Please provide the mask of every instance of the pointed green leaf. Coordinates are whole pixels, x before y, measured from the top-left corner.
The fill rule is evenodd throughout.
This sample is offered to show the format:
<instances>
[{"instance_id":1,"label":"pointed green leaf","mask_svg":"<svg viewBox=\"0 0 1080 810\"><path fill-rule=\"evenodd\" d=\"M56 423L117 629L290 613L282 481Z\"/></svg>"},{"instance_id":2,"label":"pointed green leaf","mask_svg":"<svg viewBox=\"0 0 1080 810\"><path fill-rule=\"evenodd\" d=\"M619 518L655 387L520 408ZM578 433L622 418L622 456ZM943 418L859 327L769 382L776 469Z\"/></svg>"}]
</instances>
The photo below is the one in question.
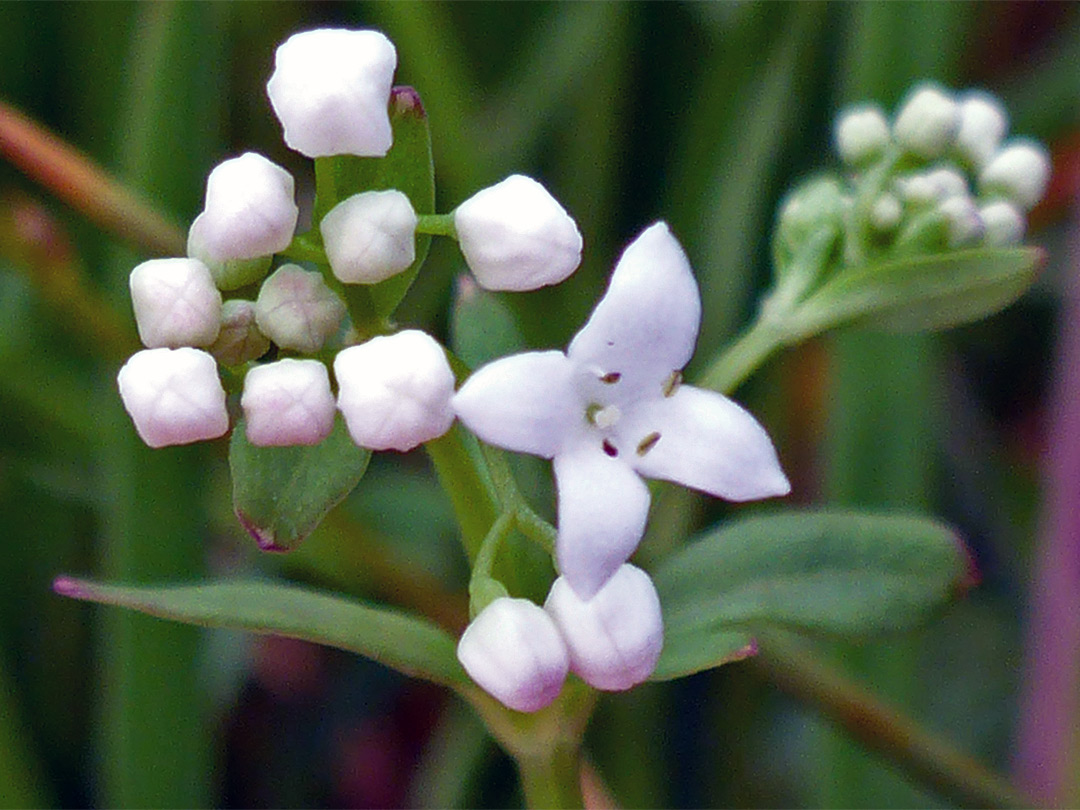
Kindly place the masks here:
<instances>
[{"instance_id":1,"label":"pointed green leaf","mask_svg":"<svg viewBox=\"0 0 1080 810\"><path fill-rule=\"evenodd\" d=\"M239 421L233 431L229 451L234 509L239 520L265 551L288 551L295 547L316 527L326 514L356 486L366 470L371 454L353 443L339 414L332 432L326 440L316 446L256 447L247 441L243 419Z\"/></svg>"},{"instance_id":2,"label":"pointed green leaf","mask_svg":"<svg viewBox=\"0 0 1080 810\"><path fill-rule=\"evenodd\" d=\"M393 145L385 157L376 158L345 155L317 158L315 162L317 189L313 222L318 223L331 208L348 197L366 191L396 189L407 195L418 215L434 213L435 199L433 162L427 116L417 92L412 87L394 87L390 98L390 117L393 134ZM382 282L372 285L343 285L343 292L353 314L371 312L380 317L387 317L393 312L410 287L426 257L431 239L430 235L418 234L416 238L416 259L408 269ZM312 229L311 238L322 245L317 226Z\"/></svg>"},{"instance_id":3,"label":"pointed green leaf","mask_svg":"<svg viewBox=\"0 0 1080 810\"><path fill-rule=\"evenodd\" d=\"M653 576L664 608L665 642L657 677L672 677L712 666L730 656L753 632L771 627L842 636L866 636L911 627L927 617L970 581L970 562L960 541L948 527L927 518L825 511L784 513L743 519L711 532L667 559Z\"/></svg>"},{"instance_id":4,"label":"pointed green leaf","mask_svg":"<svg viewBox=\"0 0 1080 810\"><path fill-rule=\"evenodd\" d=\"M62 577L54 581L54 591L72 598L120 606L165 619L208 627L222 627L301 639L358 653L407 675L422 678L451 687L467 686L469 682L456 657L456 641L445 631L425 619L386 608L369 605L344 597L277 581L242 579L183 585L147 586L120 586Z\"/></svg>"},{"instance_id":5,"label":"pointed green leaf","mask_svg":"<svg viewBox=\"0 0 1080 810\"><path fill-rule=\"evenodd\" d=\"M796 310L789 326L793 335L802 338L839 325L858 322L902 332L934 331L970 322L991 315L1014 301L1031 285L1045 255L1039 248L1021 247L1017 248L983 248L891 261L842 270L820 288Z\"/></svg>"}]
</instances>

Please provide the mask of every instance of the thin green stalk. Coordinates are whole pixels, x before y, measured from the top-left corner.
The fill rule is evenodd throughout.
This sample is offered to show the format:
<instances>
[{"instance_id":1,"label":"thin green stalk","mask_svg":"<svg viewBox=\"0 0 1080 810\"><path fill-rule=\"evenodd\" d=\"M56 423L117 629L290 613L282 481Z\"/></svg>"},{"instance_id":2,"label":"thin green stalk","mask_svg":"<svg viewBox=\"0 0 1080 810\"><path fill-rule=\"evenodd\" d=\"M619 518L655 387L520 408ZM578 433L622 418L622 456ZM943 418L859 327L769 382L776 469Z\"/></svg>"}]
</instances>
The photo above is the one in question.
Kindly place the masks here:
<instances>
[{"instance_id":1,"label":"thin green stalk","mask_svg":"<svg viewBox=\"0 0 1080 810\"><path fill-rule=\"evenodd\" d=\"M444 236L457 240L457 234L453 214L432 214L428 215L418 215L417 233Z\"/></svg>"},{"instance_id":2,"label":"thin green stalk","mask_svg":"<svg viewBox=\"0 0 1080 810\"><path fill-rule=\"evenodd\" d=\"M784 343L785 334L782 328L772 319L760 318L716 359L706 370L697 384L705 388L727 394L736 390L755 370L759 368L772 353Z\"/></svg>"},{"instance_id":3,"label":"thin green stalk","mask_svg":"<svg viewBox=\"0 0 1080 810\"><path fill-rule=\"evenodd\" d=\"M530 808L584 808L580 777L580 748L566 743L557 746L545 756L522 757L518 760L526 806Z\"/></svg>"},{"instance_id":4,"label":"thin green stalk","mask_svg":"<svg viewBox=\"0 0 1080 810\"><path fill-rule=\"evenodd\" d=\"M449 497L462 534L462 541L470 563L474 563L490 528L501 512L499 500L490 477L484 475L478 461L468 447L466 434L460 425L455 424L447 434L424 445L442 487Z\"/></svg>"}]
</instances>

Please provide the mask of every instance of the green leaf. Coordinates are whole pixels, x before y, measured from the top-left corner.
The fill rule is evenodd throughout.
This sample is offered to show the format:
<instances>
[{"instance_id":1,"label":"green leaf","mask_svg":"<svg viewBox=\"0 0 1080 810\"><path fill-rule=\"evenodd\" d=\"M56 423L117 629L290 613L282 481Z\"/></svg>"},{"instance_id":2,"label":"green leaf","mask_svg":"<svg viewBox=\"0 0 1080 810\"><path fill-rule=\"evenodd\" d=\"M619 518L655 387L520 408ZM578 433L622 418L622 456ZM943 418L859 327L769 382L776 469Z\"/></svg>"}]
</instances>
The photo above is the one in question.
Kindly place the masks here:
<instances>
[{"instance_id":1,"label":"green leaf","mask_svg":"<svg viewBox=\"0 0 1080 810\"><path fill-rule=\"evenodd\" d=\"M412 87L394 87L390 98L390 119L393 132L393 145L385 157L377 158L346 155L316 158L315 165L317 186L313 221L318 224L331 208L348 197L365 191L395 189L407 194L417 215L435 213L434 171L427 116L417 92ZM343 285L342 291L353 315L373 312L384 319L393 312L412 284L428 253L431 237L425 234L416 234L416 259L408 269L382 282L372 285ZM311 233L312 238L320 238L316 224Z\"/></svg>"},{"instance_id":2,"label":"green leaf","mask_svg":"<svg viewBox=\"0 0 1080 810\"><path fill-rule=\"evenodd\" d=\"M783 513L743 519L712 532L668 558L653 576L663 607L666 643L655 678L675 677L722 663L750 641L749 634L769 627L851 637L865 636L912 627L937 609L969 581L969 558L950 528L927 518L824 511Z\"/></svg>"},{"instance_id":3,"label":"green leaf","mask_svg":"<svg viewBox=\"0 0 1080 810\"><path fill-rule=\"evenodd\" d=\"M994 313L1016 300L1032 283L1045 256L1039 248L1021 247L1017 248L983 248L891 261L842 270L798 307L788 325L793 337L804 338L842 324L858 322L902 332L934 331L970 322Z\"/></svg>"},{"instance_id":4,"label":"green leaf","mask_svg":"<svg viewBox=\"0 0 1080 810\"><path fill-rule=\"evenodd\" d=\"M513 312L501 296L480 287L469 277L460 282L452 314L451 327L451 344L454 352L469 368L476 368L499 357L514 353L522 350L524 342Z\"/></svg>"},{"instance_id":5,"label":"green leaf","mask_svg":"<svg viewBox=\"0 0 1080 810\"><path fill-rule=\"evenodd\" d=\"M470 684L456 657L455 641L448 633L427 620L389 609L364 604L348 598L271 580L240 579L184 585L144 586L111 585L59 576L53 586L57 593L77 599L120 606L161 618L208 627L222 627L297 638L361 654L409 676L423 678L452 688Z\"/></svg>"},{"instance_id":6,"label":"green leaf","mask_svg":"<svg viewBox=\"0 0 1080 810\"><path fill-rule=\"evenodd\" d=\"M372 453L353 444L341 418L337 415L331 436L316 446L256 447L248 442L243 420L239 421L233 431L229 451L234 509L239 520L265 551L288 551L295 547L316 527L326 514L356 486L366 470Z\"/></svg>"}]
</instances>

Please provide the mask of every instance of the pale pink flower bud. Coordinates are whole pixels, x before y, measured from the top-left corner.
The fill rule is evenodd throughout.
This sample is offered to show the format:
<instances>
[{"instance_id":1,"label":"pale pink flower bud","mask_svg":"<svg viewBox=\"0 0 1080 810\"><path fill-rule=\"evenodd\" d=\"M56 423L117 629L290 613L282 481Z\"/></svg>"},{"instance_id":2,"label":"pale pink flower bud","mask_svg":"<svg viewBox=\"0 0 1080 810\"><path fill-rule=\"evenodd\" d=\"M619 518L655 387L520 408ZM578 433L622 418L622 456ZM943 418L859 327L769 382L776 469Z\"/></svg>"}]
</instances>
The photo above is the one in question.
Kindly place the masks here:
<instances>
[{"instance_id":1,"label":"pale pink flower bud","mask_svg":"<svg viewBox=\"0 0 1080 810\"><path fill-rule=\"evenodd\" d=\"M369 30L319 29L293 35L276 50L275 71L266 85L272 108L284 127L284 137L288 146L311 158L343 154L383 157L392 145L392 132L388 111L390 91L396 63L396 52L392 43L381 33Z\"/></svg>"},{"instance_id":2,"label":"pale pink flower bud","mask_svg":"<svg viewBox=\"0 0 1080 810\"><path fill-rule=\"evenodd\" d=\"M256 446L316 445L329 435L333 427L335 404L326 367L317 360L284 359L251 368L245 377L241 405L245 413L246 435L250 443Z\"/></svg>"},{"instance_id":3,"label":"pale pink flower bud","mask_svg":"<svg viewBox=\"0 0 1080 810\"><path fill-rule=\"evenodd\" d=\"M224 366L233 366L257 359L266 353L270 346L270 340L260 332L255 322L254 302L238 299L234 299L223 302L221 329L217 339L209 348L209 352Z\"/></svg>"},{"instance_id":4,"label":"pale pink flower bud","mask_svg":"<svg viewBox=\"0 0 1080 810\"><path fill-rule=\"evenodd\" d=\"M1026 220L1021 211L1013 204L1003 200L996 200L980 208L979 213L984 225L985 232L984 241L987 245L996 246L1009 246L1022 242L1026 229Z\"/></svg>"},{"instance_id":5,"label":"pale pink flower bud","mask_svg":"<svg viewBox=\"0 0 1080 810\"><path fill-rule=\"evenodd\" d=\"M949 198L940 204L939 210L946 218L948 225L948 243L950 247L962 247L971 244L983 238L984 228L978 208L973 200L966 195Z\"/></svg>"},{"instance_id":6,"label":"pale pink flower bud","mask_svg":"<svg viewBox=\"0 0 1080 810\"><path fill-rule=\"evenodd\" d=\"M1034 207L1044 195L1050 178L1051 168L1050 156L1041 144L1031 141L1015 142L998 152L985 167L979 177L980 190L984 193L999 193L1026 211Z\"/></svg>"},{"instance_id":7,"label":"pale pink flower bud","mask_svg":"<svg viewBox=\"0 0 1080 810\"><path fill-rule=\"evenodd\" d=\"M366 192L351 196L331 209L321 221L320 228L327 257L334 275L344 283L375 284L406 270L415 261L415 233L418 220L408 197L398 190Z\"/></svg>"},{"instance_id":8,"label":"pale pink flower bud","mask_svg":"<svg viewBox=\"0 0 1080 810\"><path fill-rule=\"evenodd\" d=\"M312 354L320 350L327 340L337 332L346 312L345 305L327 285L319 272L305 270L298 265L286 264L277 269L262 285L255 304L255 317L259 330L280 347Z\"/></svg>"},{"instance_id":9,"label":"pale pink flower bud","mask_svg":"<svg viewBox=\"0 0 1080 810\"><path fill-rule=\"evenodd\" d=\"M551 704L561 691L569 665L566 645L550 616L540 607L525 599L502 597L491 602L467 627L458 644L457 655L464 669L478 685L509 708L523 712L535 712Z\"/></svg>"},{"instance_id":10,"label":"pale pink flower bud","mask_svg":"<svg viewBox=\"0 0 1080 810\"><path fill-rule=\"evenodd\" d=\"M643 570L624 563L590 600L582 600L564 577L557 578L543 607L555 621L569 649L571 670L595 688L611 691L626 690L646 680L655 669L663 644L663 630L659 598L649 576Z\"/></svg>"},{"instance_id":11,"label":"pale pink flower bud","mask_svg":"<svg viewBox=\"0 0 1080 810\"><path fill-rule=\"evenodd\" d=\"M881 154L890 139L889 126L884 114L875 104L850 109L841 114L836 123L835 130L835 138L837 150L842 160L851 165L858 165L866 163Z\"/></svg>"},{"instance_id":12,"label":"pale pink flower bud","mask_svg":"<svg viewBox=\"0 0 1080 810\"><path fill-rule=\"evenodd\" d=\"M179 349L159 348L140 351L133 355L120 370L117 377L121 398L142 440L152 448L190 443L219 437L229 429L224 392L217 374L217 364L205 351L184 347Z\"/></svg>"},{"instance_id":13,"label":"pale pink flower bud","mask_svg":"<svg viewBox=\"0 0 1080 810\"><path fill-rule=\"evenodd\" d=\"M334 360L334 371L339 387L338 405L355 444L369 449L406 451L442 435L450 428L454 418L449 404L454 391L454 378L443 349L432 337L418 330L406 330L390 336L381 336L339 352Z\"/></svg>"},{"instance_id":14,"label":"pale pink flower bud","mask_svg":"<svg viewBox=\"0 0 1080 810\"><path fill-rule=\"evenodd\" d=\"M462 203L454 213L454 222L461 250L470 269L481 286L491 290L526 291L562 282L580 265L583 240L574 220L539 182L521 175L512 175L496 185L483 189Z\"/></svg>"},{"instance_id":15,"label":"pale pink flower bud","mask_svg":"<svg viewBox=\"0 0 1080 810\"><path fill-rule=\"evenodd\" d=\"M188 258L152 259L140 264L130 273L129 284L138 332L144 345L149 348L192 346L209 346L216 339L220 327L222 300L208 269L200 260Z\"/></svg>"},{"instance_id":16,"label":"pale pink flower bud","mask_svg":"<svg viewBox=\"0 0 1080 810\"><path fill-rule=\"evenodd\" d=\"M296 226L299 210L294 200L294 180L288 172L257 153L250 152L223 162L214 168L208 176L204 209L192 224L188 238L187 255L201 259L212 272L219 287L228 290L258 281L270 266L269 257L285 249L291 243Z\"/></svg>"},{"instance_id":17,"label":"pale pink flower bud","mask_svg":"<svg viewBox=\"0 0 1080 810\"><path fill-rule=\"evenodd\" d=\"M995 154L1007 130L1008 123L1006 111L996 98L987 93L976 92L968 94L960 103L960 125L956 139L957 150L963 155L977 168L983 167Z\"/></svg>"},{"instance_id":18,"label":"pale pink flower bud","mask_svg":"<svg viewBox=\"0 0 1080 810\"><path fill-rule=\"evenodd\" d=\"M927 159L938 157L953 143L960 125L959 106L956 101L934 86L922 86L913 92L900 110L893 127L893 134L896 141L910 152Z\"/></svg>"}]
</instances>

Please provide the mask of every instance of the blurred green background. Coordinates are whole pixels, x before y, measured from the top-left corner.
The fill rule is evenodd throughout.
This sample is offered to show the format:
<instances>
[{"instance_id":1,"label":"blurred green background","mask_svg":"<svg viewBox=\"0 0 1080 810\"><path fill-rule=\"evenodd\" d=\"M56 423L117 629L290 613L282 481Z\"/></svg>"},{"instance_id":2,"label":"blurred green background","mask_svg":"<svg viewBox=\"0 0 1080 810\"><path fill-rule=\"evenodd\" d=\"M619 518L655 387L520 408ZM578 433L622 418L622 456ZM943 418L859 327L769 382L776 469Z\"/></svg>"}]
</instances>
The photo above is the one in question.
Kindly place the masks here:
<instances>
[{"instance_id":1,"label":"blurred green background","mask_svg":"<svg viewBox=\"0 0 1080 810\"><path fill-rule=\"evenodd\" d=\"M983 583L932 626L909 636L821 652L959 748L1005 773L1013 756L1040 492L1040 454L1049 443L1044 409L1063 284L1080 145L1080 6L1064 3L165 3L8 3L0 4L0 97L95 159L185 228L200 208L208 169L226 157L256 149L295 173L301 198L311 193L311 163L285 148L264 92L276 45L294 31L326 25L381 28L398 46L397 84L414 84L424 100L433 134L439 211L447 211L478 189L516 171L540 178L577 220L586 240L585 264L564 286L508 298L526 346L562 346L590 310L622 245L653 220L666 219L686 248L702 286L705 314L697 358L704 360L747 322L768 278L768 236L777 201L791 183L828 164L831 119L845 102L875 99L891 110L914 80L928 79L1000 93L1012 115L1011 130L1049 142L1058 172L1048 201L1034 214L1032 240L1052 251L1044 277L1021 302L987 322L936 336L911 338L848 331L777 357L737 395L769 425L800 501L915 508L957 525L981 567ZM126 275L147 254L102 231L5 163L0 166L0 695L0 806L500 806L519 801L512 768L465 709L437 690L408 683L369 662L295 642L204 632L60 599L49 584L61 571L144 583L263 569L370 597L442 611L448 624L459 620L464 570L449 509L422 456L379 457L355 494L293 560L262 559L231 514L224 444L150 451L140 445L114 391L124 346L134 347ZM740 665L604 699L589 731L589 754L622 806L947 806L771 687L751 665ZM447 338L453 328L454 279L464 268L456 248L439 240L398 318ZM106 328L67 303L59 279L79 279ZM544 468L523 465L546 507L551 497ZM403 561L418 564L422 574L401 576ZM351 562L327 567L336 552Z\"/></svg>"}]
</instances>

